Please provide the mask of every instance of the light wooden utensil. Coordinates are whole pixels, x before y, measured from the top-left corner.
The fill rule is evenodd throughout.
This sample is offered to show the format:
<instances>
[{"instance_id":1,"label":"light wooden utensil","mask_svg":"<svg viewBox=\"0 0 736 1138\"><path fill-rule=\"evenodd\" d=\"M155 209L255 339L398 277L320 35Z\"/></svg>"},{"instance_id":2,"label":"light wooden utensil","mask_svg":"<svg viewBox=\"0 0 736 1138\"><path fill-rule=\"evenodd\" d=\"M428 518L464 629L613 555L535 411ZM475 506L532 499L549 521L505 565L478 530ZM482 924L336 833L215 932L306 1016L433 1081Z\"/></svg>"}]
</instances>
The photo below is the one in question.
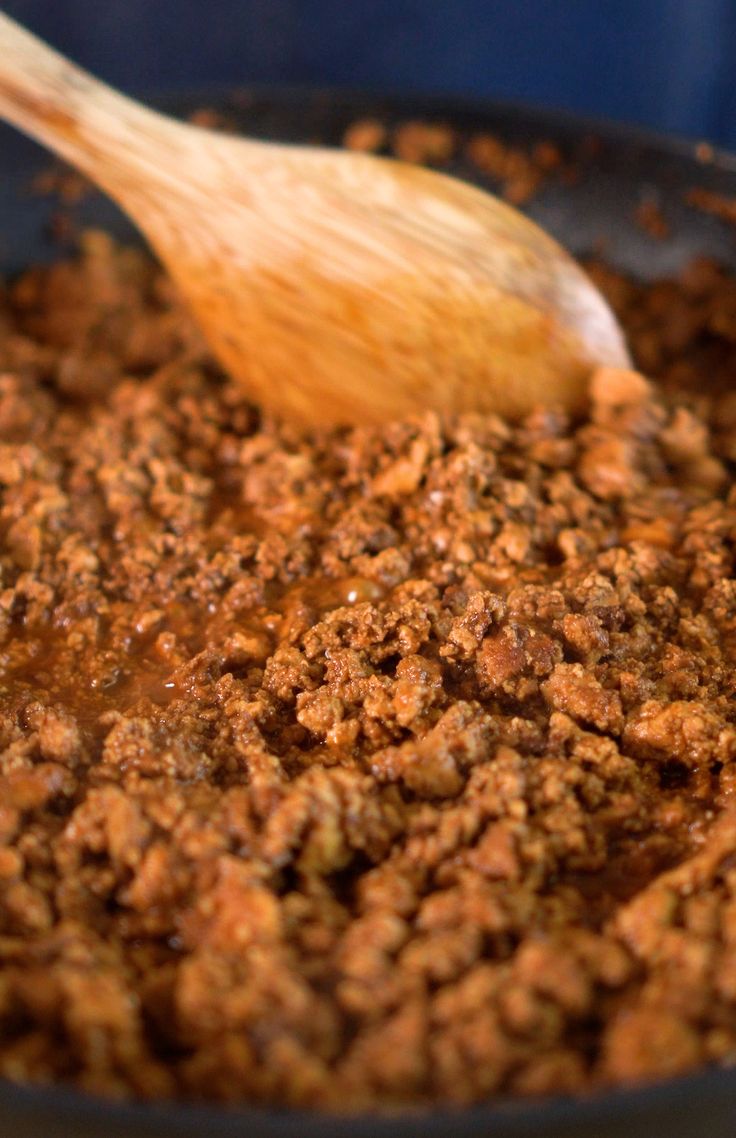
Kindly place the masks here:
<instances>
[{"instance_id":1,"label":"light wooden utensil","mask_svg":"<svg viewBox=\"0 0 736 1138\"><path fill-rule=\"evenodd\" d=\"M171 120L142 106L93 79L0 12L0 114L83 171L119 203L140 228L179 287L221 363L257 403L305 423L380 421L424 409L497 411L515 418L539 402L577 409L584 403L588 376L595 365L629 366L624 339L609 308L580 268L546 233L496 198L453 178L395 161L362 154L238 139Z\"/></svg>"}]
</instances>

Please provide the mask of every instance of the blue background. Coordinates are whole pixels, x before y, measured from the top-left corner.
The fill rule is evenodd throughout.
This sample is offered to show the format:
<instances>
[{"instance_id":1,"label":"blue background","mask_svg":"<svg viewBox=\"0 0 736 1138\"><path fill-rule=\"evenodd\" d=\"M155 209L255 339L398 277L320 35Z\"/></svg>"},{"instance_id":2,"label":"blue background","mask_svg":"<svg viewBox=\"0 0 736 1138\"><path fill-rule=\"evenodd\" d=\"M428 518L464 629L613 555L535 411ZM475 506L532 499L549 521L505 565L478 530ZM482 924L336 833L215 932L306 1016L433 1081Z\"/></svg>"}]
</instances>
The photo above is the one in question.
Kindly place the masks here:
<instances>
[{"instance_id":1,"label":"blue background","mask_svg":"<svg viewBox=\"0 0 736 1138\"><path fill-rule=\"evenodd\" d=\"M383 87L394 90L437 91L512 98L570 108L736 145L736 0L157 0L6 0L4 9L107 80L135 93L212 83L276 82Z\"/></svg>"}]
</instances>

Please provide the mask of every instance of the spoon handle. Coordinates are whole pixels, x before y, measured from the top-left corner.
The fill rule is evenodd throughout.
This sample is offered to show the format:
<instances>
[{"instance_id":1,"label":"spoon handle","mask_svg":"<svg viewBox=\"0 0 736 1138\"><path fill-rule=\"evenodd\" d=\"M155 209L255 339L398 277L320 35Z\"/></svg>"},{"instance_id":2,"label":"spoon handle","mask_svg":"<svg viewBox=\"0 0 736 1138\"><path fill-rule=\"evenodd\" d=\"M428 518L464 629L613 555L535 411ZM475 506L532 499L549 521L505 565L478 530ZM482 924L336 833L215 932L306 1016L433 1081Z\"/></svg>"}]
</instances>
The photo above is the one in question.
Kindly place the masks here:
<instances>
[{"instance_id":1,"label":"spoon handle","mask_svg":"<svg viewBox=\"0 0 736 1138\"><path fill-rule=\"evenodd\" d=\"M186 145L184 132L155 112L143 107L91 76L0 11L0 116L81 169L115 196L124 196L125 186L155 174Z\"/></svg>"}]
</instances>

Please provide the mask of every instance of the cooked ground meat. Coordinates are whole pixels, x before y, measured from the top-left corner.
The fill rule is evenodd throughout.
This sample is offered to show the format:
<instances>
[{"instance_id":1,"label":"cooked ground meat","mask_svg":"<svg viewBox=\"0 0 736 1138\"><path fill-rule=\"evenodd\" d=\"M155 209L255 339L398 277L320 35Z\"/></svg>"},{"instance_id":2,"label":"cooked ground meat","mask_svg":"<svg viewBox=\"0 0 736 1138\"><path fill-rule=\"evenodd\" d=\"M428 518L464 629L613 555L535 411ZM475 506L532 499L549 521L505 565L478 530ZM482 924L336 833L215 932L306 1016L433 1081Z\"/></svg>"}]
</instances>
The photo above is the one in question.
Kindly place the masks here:
<instances>
[{"instance_id":1,"label":"cooked ground meat","mask_svg":"<svg viewBox=\"0 0 736 1138\"><path fill-rule=\"evenodd\" d=\"M736 455L736 281L708 262L652 287L636 285L599 266L593 270L624 319L640 364L659 384L632 372L601 370L592 379L590 416L578 425L549 410L513 427L494 417L418 417L380 429L328 430L304 436L259 414L215 369L165 280L144 255L88 234L80 261L30 271L3 296L0 343L0 1075L19 1081L63 1080L111 1096L207 1098L343 1110L569 1091L665 1076L736 1057L736 502L729 472Z\"/></svg>"},{"instance_id":2,"label":"cooked ground meat","mask_svg":"<svg viewBox=\"0 0 736 1138\"><path fill-rule=\"evenodd\" d=\"M551 176L563 181L575 180L579 173L574 164L566 160L557 144L547 140L525 147L511 145L495 134L488 132L474 133L462 141L459 133L446 123L412 120L400 122L391 129L378 119L368 118L354 121L343 134L342 143L347 149L376 153L383 152L408 162L445 166L462 150L472 170L493 183L503 197L514 205L522 205L533 199ZM583 151L590 144L591 139L583 140ZM648 228L651 233L652 219L647 217Z\"/></svg>"}]
</instances>

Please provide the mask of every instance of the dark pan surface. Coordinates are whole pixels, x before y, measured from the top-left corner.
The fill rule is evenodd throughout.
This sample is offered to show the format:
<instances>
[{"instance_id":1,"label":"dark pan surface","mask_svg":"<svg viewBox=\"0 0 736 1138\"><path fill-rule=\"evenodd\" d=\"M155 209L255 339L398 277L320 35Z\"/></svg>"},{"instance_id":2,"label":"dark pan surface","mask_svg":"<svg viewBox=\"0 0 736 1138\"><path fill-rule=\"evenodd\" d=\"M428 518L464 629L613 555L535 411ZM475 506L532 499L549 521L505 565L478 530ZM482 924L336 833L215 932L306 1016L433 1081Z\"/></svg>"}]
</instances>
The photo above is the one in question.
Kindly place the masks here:
<instances>
[{"instance_id":1,"label":"dark pan surface","mask_svg":"<svg viewBox=\"0 0 736 1138\"><path fill-rule=\"evenodd\" d=\"M736 269L736 228L685 205L684 194L695 186L736 197L736 157L716 152L708 162L698 161L694 143L664 138L630 128L590 122L562 113L503 104L443 98L262 88L230 92L197 92L159 101L164 108L183 115L203 105L221 111L252 135L288 141L338 143L346 127L356 118L374 116L389 124L417 118L450 124L463 134L489 130L511 144L527 146L549 138L559 144L567 158L581 157L581 177L569 186L551 178L527 211L577 255L601 251L608 262L645 279L669 274L696 254L710 254ZM330 1138L598 1138L732 1138L736 1133L736 1071L712 1070L655 1087L613 1093L579 1101L513 1102L455 1112L347 1119L251 1109L232 1110L210 1107L120 1105L97 1100L63 1089L19 1088L0 1082L0 1137L13 1138ZM0 273L11 275L31 262L51 259L60 251L47 234L50 203L31 191L32 178L50 165L48 154L7 128L0 129ZM121 238L132 238L132 228L109 203L96 194L72 210L80 225L102 225ZM671 237L663 242L645 234L633 217L644 200L657 202L671 227ZM458 161L452 171L470 177L471 169Z\"/></svg>"}]
</instances>

